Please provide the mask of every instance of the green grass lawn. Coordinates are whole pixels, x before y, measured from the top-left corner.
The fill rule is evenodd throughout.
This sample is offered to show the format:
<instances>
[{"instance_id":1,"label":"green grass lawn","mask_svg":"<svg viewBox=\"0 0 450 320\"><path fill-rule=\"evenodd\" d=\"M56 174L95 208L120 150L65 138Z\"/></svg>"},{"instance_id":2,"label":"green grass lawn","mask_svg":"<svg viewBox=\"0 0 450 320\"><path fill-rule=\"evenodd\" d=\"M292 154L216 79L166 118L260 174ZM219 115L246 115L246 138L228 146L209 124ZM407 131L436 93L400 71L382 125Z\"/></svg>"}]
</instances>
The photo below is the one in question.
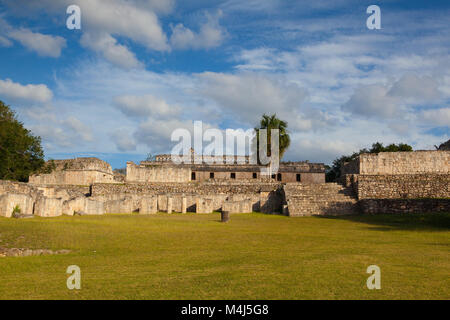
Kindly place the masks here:
<instances>
[{"instance_id":1,"label":"green grass lawn","mask_svg":"<svg viewBox=\"0 0 450 320\"><path fill-rule=\"evenodd\" d=\"M63 255L0 258L0 299L450 299L450 214L377 216L357 216L337 218L306 217L294 218L253 213L232 215L230 221L224 224L219 222L220 214L199 215L161 214L151 216L119 215L18 219L0 218L0 246L39 249L70 249L71 253ZM68 290L66 286L66 268L70 265L77 265L81 268L82 290ZM367 290L367 267L374 264L381 268L381 290Z\"/></svg>"}]
</instances>

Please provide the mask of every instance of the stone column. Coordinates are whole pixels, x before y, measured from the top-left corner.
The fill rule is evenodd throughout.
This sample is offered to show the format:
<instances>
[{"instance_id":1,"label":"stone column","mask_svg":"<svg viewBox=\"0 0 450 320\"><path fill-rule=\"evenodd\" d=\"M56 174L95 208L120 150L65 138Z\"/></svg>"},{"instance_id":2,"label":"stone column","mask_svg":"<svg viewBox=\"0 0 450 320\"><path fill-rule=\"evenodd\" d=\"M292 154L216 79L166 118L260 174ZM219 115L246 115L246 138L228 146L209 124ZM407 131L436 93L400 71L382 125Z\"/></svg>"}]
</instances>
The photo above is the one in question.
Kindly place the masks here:
<instances>
[{"instance_id":1,"label":"stone column","mask_svg":"<svg viewBox=\"0 0 450 320\"><path fill-rule=\"evenodd\" d=\"M171 214L173 210L173 198L171 196L167 196L167 213Z\"/></svg>"},{"instance_id":2,"label":"stone column","mask_svg":"<svg viewBox=\"0 0 450 320\"><path fill-rule=\"evenodd\" d=\"M187 199L186 197L182 197L182 210L181 208L182 213L187 213Z\"/></svg>"}]
</instances>

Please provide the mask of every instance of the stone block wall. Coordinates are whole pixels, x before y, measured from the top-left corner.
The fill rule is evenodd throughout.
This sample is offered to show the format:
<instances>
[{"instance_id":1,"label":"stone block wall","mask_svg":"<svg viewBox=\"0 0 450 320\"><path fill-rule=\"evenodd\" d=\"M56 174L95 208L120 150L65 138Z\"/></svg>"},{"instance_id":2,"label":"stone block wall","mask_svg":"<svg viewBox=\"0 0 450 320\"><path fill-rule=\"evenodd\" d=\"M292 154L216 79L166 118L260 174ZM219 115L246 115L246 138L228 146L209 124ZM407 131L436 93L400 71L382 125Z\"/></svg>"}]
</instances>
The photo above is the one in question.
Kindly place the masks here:
<instances>
[{"instance_id":1,"label":"stone block wall","mask_svg":"<svg viewBox=\"0 0 450 320\"><path fill-rule=\"evenodd\" d=\"M140 199L140 204L139 213L142 214L153 214L157 213L158 209L157 204L157 197L155 196L145 196Z\"/></svg>"},{"instance_id":2,"label":"stone block wall","mask_svg":"<svg viewBox=\"0 0 450 320\"><path fill-rule=\"evenodd\" d=\"M124 213L130 213L137 212L139 211L139 207L137 206L135 201L131 198L125 198L123 199L113 200L109 200L104 203L106 213L117 213L115 214Z\"/></svg>"},{"instance_id":3,"label":"stone block wall","mask_svg":"<svg viewBox=\"0 0 450 320\"><path fill-rule=\"evenodd\" d=\"M205 214L212 213L213 211L213 200L209 198L198 198L196 201L196 213L201 213Z\"/></svg>"},{"instance_id":4,"label":"stone block wall","mask_svg":"<svg viewBox=\"0 0 450 320\"><path fill-rule=\"evenodd\" d=\"M61 216L63 212L63 200L59 198L53 198L41 197L36 200L34 208L34 215L44 217L52 217Z\"/></svg>"},{"instance_id":5,"label":"stone block wall","mask_svg":"<svg viewBox=\"0 0 450 320\"><path fill-rule=\"evenodd\" d=\"M393 214L416 213L450 212L450 200L444 199L365 199L360 201L360 206L363 212L367 214Z\"/></svg>"},{"instance_id":6,"label":"stone block wall","mask_svg":"<svg viewBox=\"0 0 450 320\"><path fill-rule=\"evenodd\" d=\"M238 182L234 183L230 182L206 182L174 183L138 183L116 184L93 184L91 188L92 196L101 196L113 194L193 194L198 195L221 194L226 194L230 195L235 194L245 194L258 193L263 190L270 191L280 189L283 184L277 183L262 183Z\"/></svg>"},{"instance_id":7,"label":"stone block wall","mask_svg":"<svg viewBox=\"0 0 450 320\"><path fill-rule=\"evenodd\" d=\"M29 177L29 184L52 185L77 185L86 186L90 185L94 183L115 183L114 175L109 173L99 171L91 170L66 170L62 171L55 171L49 174L43 174L33 175Z\"/></svg>"},{"instance_id":8,"label":"stone block wall","mask_svg":"<svg viewBox=\"0 0 450 320\"><path fill-rule=\"evenodd\" d=\"M290 216L330 215L342 215L355 214L359 212L357 200L352 190L352 189L336 183L324 183L322 184L287 184L284 188L285 197L287 205L284 213Z\"/></svg>"},{"instance_id":9,"label":"stone block wall","mask_svg":"<svg viewBox=\"0 0 450 320\"><path fill-rule=\"evenodd\" d=\"M361 154L358 159L344 165L341 169L343 174L381 175L416 174L422 174L426 173L435 174L450 174L450 151L415 151L413 152L383 152L376 154Z\"/></svg>"},{"instance_id":10,"label":"stone block wall","mask_svg":"<svg viewBox=\"0 0 450 320\"><path fill-rule=\"evenodd\" d=\"M450 174L406 174L402 175L359 175L357 182L358 200L369 199L405 199L428 198L450 198Z\"/></svg>"},{"instance_id":11,"label":"stone block wall","mask_svg":"<svg viewBox=\"0 0 450 320\"><path fill-rule=\"evenodd\" d=\"M63 214L70 215L74 215L75 213L91 215L100 215L105 213L104 201L101 201L84 197L77 197L63 202Z\"/></svg>"},{"instance_id":12,"label":"stone block wall","mask_svg":"<svg viewBox=\"0 0 450 320\"><path fill-rule=\"evenodd\" d=\"M20 214L24 214L29 215L33 214L33 203L34 205L33 199L31 196L24 194L20 194L8 193L0 196L0 216L7 217L12 217L13 212L17 205L20 210Z\"/></svg>"},{"instance_id":13,"label":"stone block wall","mask_svg":"<svg viewBox=\"0 0 450 320\"><path fill-rule=\"evenodd\" d=\"M96 182L107 183L115 183L114 175L110 165L108 163L97 158L75 158L77 159L57 160L53 160L47 161L46 166L54 171L50 173L45 173L33 175L29 177L29 184L40 184L45 185L49 184L56 185L84 185L86 186Z\"/></svg>"},{"instance_id":14,"label":"stone block wall","mask_svg":"<svg viewBox=\"0 0 450 320\"><path fill-rule=\"evenodd\" d=\"M249 199L245 199L243 200L228 200L223 203L222 207L222 211L226 211L230 213L249 213L253 212L253 202Z\"/></svg>"},{"instance_id":15,"label":"stone block wall","mask_svg":"<svg viewBox=\"0 0 450 320\"><path fill-rule=\"evenodd\" d=\"M138 166L132 162L127 162L127 166L126 181L129 182L179 182L177 183L185 182L189 182L191 179L191 169L183 166L169 165L165 166L155 165Z\"/></svg>"}]
</instances>

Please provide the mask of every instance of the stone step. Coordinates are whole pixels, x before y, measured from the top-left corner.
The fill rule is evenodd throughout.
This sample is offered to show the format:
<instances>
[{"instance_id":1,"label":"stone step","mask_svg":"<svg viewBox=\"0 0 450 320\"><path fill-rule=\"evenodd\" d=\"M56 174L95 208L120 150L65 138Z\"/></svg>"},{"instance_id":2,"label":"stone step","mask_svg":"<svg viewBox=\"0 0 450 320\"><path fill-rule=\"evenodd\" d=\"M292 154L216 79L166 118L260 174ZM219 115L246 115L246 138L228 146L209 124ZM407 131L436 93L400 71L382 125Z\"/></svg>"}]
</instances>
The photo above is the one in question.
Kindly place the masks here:
<instances>
[{"instance_id":1,"label":"stone step","mask_svg":"<svg viewBox=\"0 0 450 320\"><path fill-rule=\"evenodd\" d=\"M323 215L335 215L354 214L358 212L357 200L352 189L336 183L328 183L324 184L286 184L284 187L285 199L288 209L289 215L294 216Z\"/></svg>"}]
</instances>

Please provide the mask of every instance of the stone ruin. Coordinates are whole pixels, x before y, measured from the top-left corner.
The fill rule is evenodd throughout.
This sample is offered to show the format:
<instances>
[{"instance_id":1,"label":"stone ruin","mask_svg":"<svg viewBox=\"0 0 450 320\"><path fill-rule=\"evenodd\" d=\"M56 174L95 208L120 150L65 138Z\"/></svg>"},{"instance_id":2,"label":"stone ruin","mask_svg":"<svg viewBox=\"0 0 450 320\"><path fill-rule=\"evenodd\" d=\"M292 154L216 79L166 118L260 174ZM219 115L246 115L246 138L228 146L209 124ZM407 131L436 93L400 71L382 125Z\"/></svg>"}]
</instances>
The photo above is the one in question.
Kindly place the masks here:
<instances>
[{"instance_id":1,"label":"stone ruin","mask_svg":"<svg viewBox=\"0 0 450 320\"><path fill-rule=\"evenodd\" d=\"M450 151L419 151L411 152L364 154L354 161L346 164L342 169L343 174L340 183L324 183L325 165L306 162L298 162L281 164L279 173L261 178L259 166L246 163L219 163L211 165L188 164L177 166L162 156L151 162L143 162L139 165L128 162L126 176L114 174L109 164L96 158L80 158L69 160L56 160L52 162L52 171L31 176L28 183L0 181L0 216L9 217L33 216L52 217L63 215L99 215L107 213L125 213L154 214L158 212L205 214L220 211L235 213L259 212L292 216L325 215L338 215L360 213L380 213L450 211Z\"/></svg>"}]
</instances>

